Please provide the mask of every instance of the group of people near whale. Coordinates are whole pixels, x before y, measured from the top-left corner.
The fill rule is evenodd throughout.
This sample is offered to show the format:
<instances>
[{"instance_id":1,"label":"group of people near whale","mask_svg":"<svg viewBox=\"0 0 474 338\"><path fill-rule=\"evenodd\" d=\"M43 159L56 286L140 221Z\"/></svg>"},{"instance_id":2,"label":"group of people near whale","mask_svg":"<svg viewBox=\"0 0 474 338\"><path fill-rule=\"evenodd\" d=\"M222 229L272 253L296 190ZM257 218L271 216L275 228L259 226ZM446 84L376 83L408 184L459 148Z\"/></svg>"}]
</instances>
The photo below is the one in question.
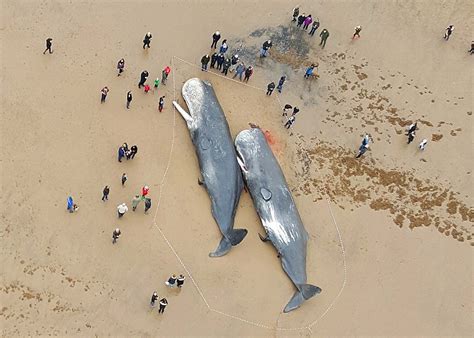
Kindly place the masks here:
<instances>
[{"instance_id":1,"label":"group of people near whale","mask_svg":"<svg viewBox=\"0 0 474 338\"><path fill-rule=\"evenodd\" d=\"M270 241L277 251L284 270L295 286L296 291L283 311L288 312L297 308L306 300L321 292L321 288L307 283L306 264L306 253L308 234L305 229L282 171L266 140L264 133L258 127L241 131L233 142L228 123L211 84L196 78L186 80L182 88L182 95L189 111L181 107L175 100L173 104L186 122L198 158L202 180L198 180L206 189L211 201L211 212L223 236L216 250L208 255L219 258L229 252L232 247L240 243L247 234L247 229L234 229L234 219L237 207L245 182L266 233L266 237L259 235L263 241Z\"/></svg>"}]
</instances>

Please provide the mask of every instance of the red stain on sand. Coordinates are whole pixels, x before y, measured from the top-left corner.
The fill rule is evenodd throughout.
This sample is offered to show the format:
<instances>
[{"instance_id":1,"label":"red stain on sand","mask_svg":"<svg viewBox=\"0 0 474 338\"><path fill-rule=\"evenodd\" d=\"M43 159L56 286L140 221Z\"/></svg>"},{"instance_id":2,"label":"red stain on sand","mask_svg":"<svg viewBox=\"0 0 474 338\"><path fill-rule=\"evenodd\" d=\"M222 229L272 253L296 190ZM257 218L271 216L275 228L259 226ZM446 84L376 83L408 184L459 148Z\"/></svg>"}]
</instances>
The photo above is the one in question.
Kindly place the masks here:
<instances>
[{"instance_id":1,"label":"red stain on sand","mask_svg":"<svg viewBox=\"0 0 474 338\"><path fill-rule=\"evenodd\" d=\"M275 155L280 153L280 146L275 137L271 134L269 130L265 130L264 133L266 139L270 147Z\"/></svg>"}]
</instances>

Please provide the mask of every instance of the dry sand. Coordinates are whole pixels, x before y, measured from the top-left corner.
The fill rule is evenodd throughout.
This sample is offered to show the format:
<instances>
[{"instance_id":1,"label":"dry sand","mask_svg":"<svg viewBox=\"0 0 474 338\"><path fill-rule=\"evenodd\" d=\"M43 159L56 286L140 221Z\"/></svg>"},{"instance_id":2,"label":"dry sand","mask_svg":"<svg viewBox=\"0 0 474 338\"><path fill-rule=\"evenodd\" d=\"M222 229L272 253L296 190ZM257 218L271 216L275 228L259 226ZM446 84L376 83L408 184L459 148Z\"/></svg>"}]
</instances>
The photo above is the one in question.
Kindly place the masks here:
<instances>
[{"instance_id":1,"label":"dry sand","mask_svg":"<svg viewBox=\"0 0 474 338\"><path fill-rule=\"evenodd\" d=\"M467 54L473 32L473 3L468 1L300 1L302 11L314 14L331 33L325 50L319 49L318 40L291 27L289 17L294 1L82 1L1 1L2 91L1 118L1 238L0 323L4 337L31 335L215 336L442 335L468 336L472 334L473 157L472 126L472 57ZM252 122L271 132L275 149L311 238L308 245L308 281L322 287L323 292L289 315L280 313L294 291L271 245L260 242L256 233L263 231L248 194L242 194L235 225L250 230L246 239L222 259L208 258L221 237L211 215L207 193L197 184L198 162L184 122L174 113L170 103L184 81L195 75L211 81L228 118L233 136ZM171 57L176 56L197 64L210 45L210 35L218 28L229 41L232 50L240 45L243 60L256 66L250 85L261 88L284 73L289 77L280 100L300 106L301 112L293 129L288 133L280 124L278 99L252 88L228 81ZM143 215L143 205L117 221L116 205L129 200L147 183L154 204L149 215ZM156 93L145 94L136 88L141 70L148 69L153 80L166 65L173 65L173 78ZM116 149L123 141L140 147L135 160L117 164ZM170 303L163 316L149 310L148 301L154 289ZM364 132L372 133L375 143L359 162L353 158ZM183 290L166 290L164 282L171 272L187 274ZM257 46L270 36L276 44L268 59L256 60ZM320 80L303 81L304 63L319 61ZM416 119L420 127L414 143L407 147L403 129ZM160 228L194 278L209 307L162 236ZM71 194L81 208L77 214L66 212L66 197ZM147 30L154 33L150 51L143 51L140 43ZM127 61L124 75L117 78L114 66L122 56ZM42 55L45 37L53 37L53 55ZM118 225L124 232L117 245L111 245L111 233ZM446 25L455 24L454 36L446 43L442 38ZM105 84L111 89L105 104L99 104L100 90ZM131 110L125 110L125 97L129 88L135 94ZM110 201L101 203L101 191L106 184L111 186ZM360 40L350 41L354 25L363 25ZM166 95L166 107L162 114L157 112L158 96ZM416 144L423 138L430 140L424 153L417 151ZM269 327L260 327L223 315L219 311ZM344 255L328 202L338 224L345 251ZM124 188L119 185L123 171L130 177ZM284 331L273 328L302 328L311 324L311 329Z\"/></svg>"}]
</instances>

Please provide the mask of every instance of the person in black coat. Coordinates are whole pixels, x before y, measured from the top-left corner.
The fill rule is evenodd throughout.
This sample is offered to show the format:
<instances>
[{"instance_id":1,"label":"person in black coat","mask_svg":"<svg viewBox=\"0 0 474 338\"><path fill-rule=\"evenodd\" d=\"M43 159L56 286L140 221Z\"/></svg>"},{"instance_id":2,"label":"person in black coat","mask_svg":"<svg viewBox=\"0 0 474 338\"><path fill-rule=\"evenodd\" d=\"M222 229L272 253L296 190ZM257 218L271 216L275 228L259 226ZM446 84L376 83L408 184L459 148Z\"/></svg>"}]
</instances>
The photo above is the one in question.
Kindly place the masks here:
<instances>
[{"instance_id":1,"label":"person in black coat","mask_svg":"<svg viewBox=\"0 0 474 338\"><path fill-rule=\"evenodd\" d=\"M207 54L205 55L201 58L202 71L207 71L207 67L210 60L210 56Z\"/></svg>"},{"instance_id":2,"label":"person in black coat","mask_svg":"<svg viewBox=\"0 0 474 338\"><path fill-rule=\"evenodd\" d=\"M275 84L274 82L270 82L272 83L268 84L267 88L267 92L266 95L270 96L275 88Z\"/></svg>"},{"instance_id":3,"label":"person in black coat","mask_svg":"<svg viewBox=\"0 0 474 338\"><path fill-rule=\"evenodd\" d=\"M215 68L215 65L217 61L218 56L217 52L214 52L211 57L210 69L211 68Z\"/></svg>"},{"instance_id":4,"label":"person in black coat","mask_svg":"<svg viewBox=\"0 0 474 338\"><path fill-rule=\"evenodd\" d=\"M222 73L226 76L228 73L228 71L231 65L231 60L228 58L224 61Z\"/></svg>"},{"instance_id":5,"label":"person in black coat","mask_svg":"<svg viewBox=\"0 0 474 338\"><path fill-rule=\"evenodd\" d=\"M211 48L216 48L218 40L219 41L221 37L221 36L219 31L216 31L213 35L212 37L213 41L211 45Z\"/></svg>"},{"instance_id":6,"label":"person in black coat","mask_svg":"<svg viewBox=\"0 0 474 338\"><path fill-rule=\"evenodd\" d=\"M140 88L144 85L147 79L149 74L148 73L146 70L141 73L140 83L139 81L138 88Z\"/></svg>"},{"instance_id":7,"label":"person in black coat","mask_svg":"<svg viewBox=\"0 0 474 338\"><path fill-rule=\"evenodd\" d=\"M217 62L217 69L220 70L221 70L225 59L224 54L220 53L219 55L218 53Z\"/></svg>"}]
</instances>

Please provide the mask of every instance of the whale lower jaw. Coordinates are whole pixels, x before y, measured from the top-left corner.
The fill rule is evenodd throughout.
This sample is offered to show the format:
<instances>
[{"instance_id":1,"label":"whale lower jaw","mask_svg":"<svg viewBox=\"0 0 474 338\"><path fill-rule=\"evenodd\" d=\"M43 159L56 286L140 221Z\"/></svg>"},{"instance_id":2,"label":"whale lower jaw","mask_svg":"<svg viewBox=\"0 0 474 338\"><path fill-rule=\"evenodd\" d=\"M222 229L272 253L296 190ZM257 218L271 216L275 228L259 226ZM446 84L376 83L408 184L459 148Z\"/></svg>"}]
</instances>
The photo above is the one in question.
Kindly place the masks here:
<instances>
[{"instance_id":1,"label":"whale lower jaw","mask_svg":"<svg viewBox=\"0 0 474 338\"><path fill-rule=\"evenodd\" d=\"M303 302L314 296L322 291L319 287L309 284L300 284L299 286L298 284L298 289L288 303L282 312L287 313L300 307Z\"/></svg>"}]
</instances>

